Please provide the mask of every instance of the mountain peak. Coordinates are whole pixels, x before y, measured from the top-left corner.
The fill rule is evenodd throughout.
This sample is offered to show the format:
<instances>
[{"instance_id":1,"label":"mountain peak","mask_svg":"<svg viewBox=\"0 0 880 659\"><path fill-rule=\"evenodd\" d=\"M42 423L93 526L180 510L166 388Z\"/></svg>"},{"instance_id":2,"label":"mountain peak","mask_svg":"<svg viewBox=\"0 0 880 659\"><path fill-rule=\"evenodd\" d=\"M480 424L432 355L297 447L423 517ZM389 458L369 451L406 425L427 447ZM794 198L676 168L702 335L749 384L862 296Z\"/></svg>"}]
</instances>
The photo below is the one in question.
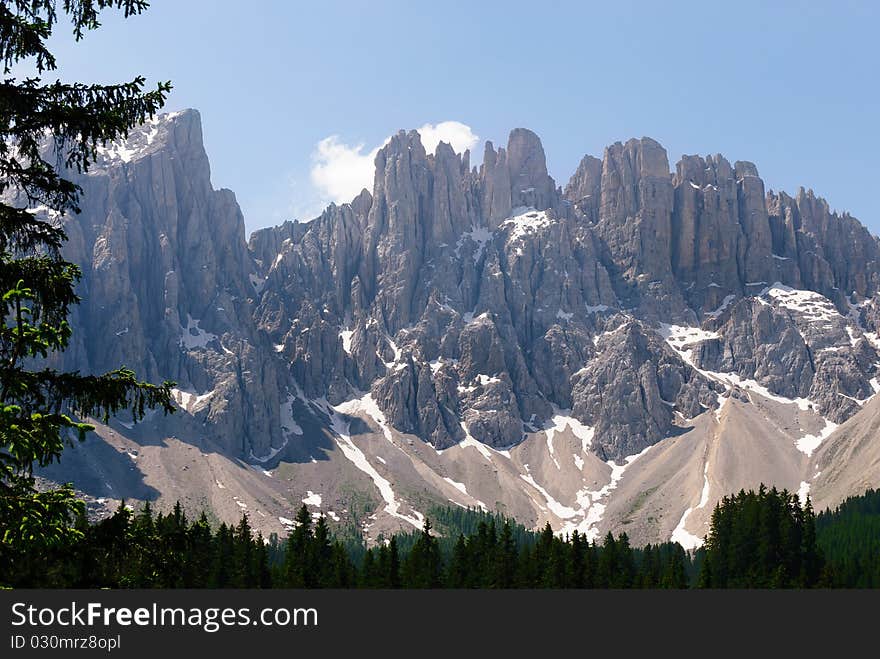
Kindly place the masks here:
<instances>
[{"instance_id":1,"label":"mountain peak","mask_svg":"<svg viewBox=\"0 0 880 659\"><path fill-rule=\"evenodd\" d=\"M545 153L540 138L533 132L524 128L515 128L509 135L507 152L508 156L508 164L511 174L511 180L514 190L532 186L536 184L543 185L547 176L547 170Z\"/></svg>"},{"instance_id":2,"label":"mountain peak","mask_svg":"<svg viewBox=\"0 0 880 659\"><path fill-rule=\"evenodd\" d=\"M201 119L198 111L194 109L183 110L156 115L140 125L130 130L127 136L98 147L97 152L98 158L96 164L106 166L130 163L170 145L176 148L193 148L204 151L202 135Z\"/></svg>"},{"instance_id":3,"label":"mountain peak","mask_svg":"<svg viewBox=\"0 0 880 659\"><path fill-rule=\"evenodd\" d=\"M100 173L83 180L83 214L66 219L71 257L84 271L84 302L78 309L74 368L87 372L126 362L153 380L174 379L181 415L133 427L114 427L114 438L151 440L137 450L187 456L185 473L172 458L142 459L138 466L166 491L211 491L218 516L228 519L249 505L264 533L284 531L279 524L310 490L345 516L351 492L374 505L367 530L372 539L435 502L498 507L535 524L596 536L623 529L651 543L701 529L718 496L759 472L791 491L819 467L804 471L804 453L880 391L880 247L856 221L834 216L812 193L766 195L754 164L715 156L683 156L672 176L664 147L648 136L615 143L599 158L584 156L562 199L548 171L544 148L535 132L516 127L501 149L487 141L484 162L476 172L444 142L428 155L419 131L398 131L377 151L375 184L347 204L331 205L317 220L258 231L245 246L243 221L232 196L210 189L198 113L187 111L158 116L130 133ZM95 496L125 493L123 481ZM280 460L287 478L271 477ZM202 466L208 445L219 453ZM737 461L724 458L728 447L736 446ZM241 470L241 459L258 468Z\"/></svg>"}]
</instances>

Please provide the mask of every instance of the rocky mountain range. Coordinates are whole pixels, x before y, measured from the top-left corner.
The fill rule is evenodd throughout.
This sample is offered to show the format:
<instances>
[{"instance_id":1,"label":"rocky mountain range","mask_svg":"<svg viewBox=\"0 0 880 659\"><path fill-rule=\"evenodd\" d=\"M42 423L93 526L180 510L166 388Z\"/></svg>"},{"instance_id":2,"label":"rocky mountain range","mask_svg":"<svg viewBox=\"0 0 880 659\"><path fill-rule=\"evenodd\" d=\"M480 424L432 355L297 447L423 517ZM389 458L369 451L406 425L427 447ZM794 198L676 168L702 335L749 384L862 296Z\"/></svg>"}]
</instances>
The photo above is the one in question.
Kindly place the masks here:
<instances>
[{"instance_id":1,"label":"rocky mountain range","mask_svg":"<svg viewBox=\"0 0 880 659\"><path fill-rule=\"evenodd\" d=\"M487 143L479 168L444 142L427 154L416 131L398 133L377 153L373 188L313 219L260 230L246 239L242 214L231 191L213 189L197 111L162 115L101 150L97 166L76 178L84 189L82 214L61 218L70 237L66 255L84 269L72 347L56 359L59 366L91 373L125 364L149 380L174 379L178 415L113 420L43 475L54 480L73 480L99 514L123 498L175 502L233 521L244 511L263 533L285 533L302 501L340 525L354 525L373 540L398 528L418 527L432 506L452 503L501 511L528 525L599 535L626 531L636 543L675 539L687 547L699 545L715 502L723 495L764 482L800 492L822 508L880 483L880 382L880 241L852 216L831 211L812 191L768 192L754 163L685 155L671 170L665 149L649 137L614 143L601 158L586 155L564 188L549 177L543 147L533 132L515 128L504 148Z\"/></svg>"}]
</instances>

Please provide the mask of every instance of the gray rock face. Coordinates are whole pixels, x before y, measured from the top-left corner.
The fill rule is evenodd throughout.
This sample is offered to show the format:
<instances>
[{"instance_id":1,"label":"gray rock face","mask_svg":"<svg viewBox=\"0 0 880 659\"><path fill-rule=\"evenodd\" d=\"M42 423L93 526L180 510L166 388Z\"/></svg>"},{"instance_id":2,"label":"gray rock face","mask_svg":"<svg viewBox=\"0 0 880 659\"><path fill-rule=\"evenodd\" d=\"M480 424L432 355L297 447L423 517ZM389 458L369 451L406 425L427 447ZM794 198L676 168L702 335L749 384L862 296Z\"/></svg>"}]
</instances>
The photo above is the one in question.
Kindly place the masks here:
<instances>
[{"instance_id":1,"label":"gray rock face","mask_svg":"<svg viewBox=\"0 0 880 659\"><path fill-rule=\"evenodd\" d=\"M812 192L766 193L754 164L685 155L671 174L665 149L649 137L611 145L601 159L585 156L563 193L548 174L542 143L532 131L515 129L502 149L488 143L479 169L445 143L427 155L416 131L397 133L377 154L374 185L347 204L329 206L318 218L258 231L245 244L243 220L231 191L213 191L197 113L190 111L161 118L133 132L126 144L109 147L95 171L83 178L85 213L67 220L70 257L85 269L75 344L64 358L66 367L100 371L125 362L149 379L175 378L181 405L226 452L255 461L272 454L282 458L296 436L285 408L292 397L337 405L369 393L388 425L445 450L469 436L497 449L515 445L562 409L595 431L594 449L604 460L620 460L680 431L683 422L715 409L729 379L753 380L779 397L807 400L832 421L846 420L873 394L878 358L880 244L853 217L834 214ZM685 348L660 330L685 326L697 337Z\"/></svg>"},{"instance_id":2,"label":"gray rock face","mask_svg":"<svg viewBox=\"0 0 880 659\"><path fill-rule=\"evenodd\" d=\"M702 369L735 374L746 379L753 379L782 396L793 399L808 396L815 370L810 350L794 321L785 312L751 298L746 298L733 305L724 324L717 328L721 338L703 342L695 362Z\"/></svg>"},{"instance_id":3,"label":"gray rock face","mask_svg":"<svg viewBox=\"0 0 880 659\"><path fill-rule=\"evenodd\" d=\"M253 320L253 288L248 276L256 270L245 242L243 218L232 192L211 188L208 160L203 147L199 116L194 110L164 116L134 131L126 143L102 149L97 166L76 181L83 187L82 215L65 217L64 226L70 238L65 255L80 266L84 274L79 290L83 303L75 310L75 345L58 360L60 367L100 373L123 364L135 368L139 376L155 381L166 379L177 381L177 399L185 413L203 422L204 436L232 454L263 456L284 442L278 418L283 377ZM172 417L165 421L172 429L177 421Z\"/></svg>"},{"instance_id":4,"label":"gray rock face","mask_svg":"<svg viewBox=\"0 0 880 659\"><path fill-rule=\"evenodd\" d=\"M674 423L676 411L689 419L717 406L716 385L690 368L653 332L642 327L640 323L627 320L620 327L599 336L596 345L601 357L592 360L573 376L574 415L594 427L602 458L614 459L635 454L664 437L674 435L679 430Z\"/></svg>"},{"instance_id":5,"label":"gray rock face","mask_svg":"<svg viewBox=\"0 0 880 659\"><path fill-rule=\"evenodd\" d=\"M797 260L803 287L820 292L840 304L840 295L857 295L860 299L874 296L878 290L878 266L880 262L880 249L877 238L847 212L840 215L831 212L826 201L801 188L794 199L784 193L769 195L767 203L774 225L786 227L786 232L794 235L793 241L797 248L786 253Z\"/></svg>"},{"instance_id":6,"label":"gray rock face","mask_svg":"<svg viewBox=\"0 0 880 659\"><path fill-rule=\"evenodd\" d=\"M722 292L738 290L741 279L739 271L740 244L744 238L739 221L738 186L733 167L720 155L704 159L698 156L685 156L679 161L673 182L675 198L675 210L672 221L674 239L671 256L674 273L679 280L692 282L693 286L686 292L688 300L698 305L716 309L723 298Z\"/></svg>"},{"instance_id":7,"label":"gray rock face","mask_svg":"<svg viewBox=\"0 0 880 659\"><path fill-rule=\"evenodd\" d=\"M594 223L598 221L601 192L602 160L586 154L581 161L575 173L565 188L565 198L571 201L580 213L584 215L587 220Z\"/></svg>"},{"instance_id":8,"label":"gray rock face","mask_svg":"<svg viewBox=\"0 0 880 659\"><path fill-rule=\"evenodd\" d=\"M540 140L533 132L519 127L511 132L506 150L502 147L496 152L491 142L487 142L478 181L480 206L485 223L492 229L497 228L500 222L510 217L514 208L533 208L541 210L558 206L559 194L552 179L548 175L545 156Z\"/></svg>"},{"instance_id":9,"label":"gray rock face","mask_svg":"<svg viewBox=\"0 0 880 659\"><path fill-rule=\"evenodd\" d=\"M706 370L736 374L745 379L754 380L774 393L789 399L807 399L815 410L836 423L844 421L857 412L861 405L876 392L870 381L878 372L878 356L875 345L845 317L839 314L831 301L819 294L777 285L753 298L742 299L712 323L721 337L701 342L695 361L697 366Z\"/></svg>"},{"instance_id":10,"label":"gray rock face","mask_svg":"<svg viewBox=\"0 0 880 659\"><path fill-rule=\"evenodd\" d=\"M625 145L618 143L606 149L601 175L598 233L608 247L620 275L624 281L644 291L651 281L662 281L670 279L671 221L673 206L673 189L666 152L658 143L648 138L628 141Z\"/></svg>"},{"instance_id":11,"label":"gray rock face","mask_svg":"<svg viewBox=\"0 0 880 659\"><path fill-rule=\"evenodd\" d=\"M554 207L557 203L557 192L555 184L548 174L544 150L538 136L528 129L518 128L511 132L508 145L508 164L511 186L511 203L513 207L529 207L541 209Z\"/></svg>"}]
</instances>

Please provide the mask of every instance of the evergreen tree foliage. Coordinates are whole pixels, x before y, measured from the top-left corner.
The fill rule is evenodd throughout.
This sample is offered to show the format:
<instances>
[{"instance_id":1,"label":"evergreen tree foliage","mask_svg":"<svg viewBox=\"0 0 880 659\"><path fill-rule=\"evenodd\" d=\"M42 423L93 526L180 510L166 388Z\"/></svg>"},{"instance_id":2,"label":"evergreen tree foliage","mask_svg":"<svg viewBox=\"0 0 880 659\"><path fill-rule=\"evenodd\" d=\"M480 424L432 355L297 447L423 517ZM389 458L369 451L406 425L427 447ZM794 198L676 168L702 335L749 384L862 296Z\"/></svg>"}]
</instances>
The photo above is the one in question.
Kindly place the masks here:
<instances>
[{"instance_id":1,"label":"evergreen tree foliage","mask_svg":"<svg viewBox=\"0 0 880 659\"><path fill-rule=\"evenodd\" d=\"M97 147L117 138L159 111L171 86L163 82L153 91L145 91L143 77L118 85L48 82L43 78L56 69L56 60L46 45L58 20L57 5L70 20L77 41L98 26L101 9L120 8L126 17L142 12L148 4L139 0L7 0L0 5L0 56L4 75L0 89L0 351L0 585L12 582L7 567L18 558L36 555L55 546L80 539L84 529L75 519L84 512L70 485L39 491L32 471L59 459L65 446L94 428L83 419L103 419L127 408L138 421L146 409L158 406L172 412L170 382L158 387L138 381L131 370L124 368L99 376L61 372L45 366L46 357L67 347L71 332L67 319L71 306L79 302L74 289L81 272L60 253L66 237L59 220L67 212L79 212L80 187L66 177L71 172L85 172L96 158ZM31 61L38 75L19 80L10 75L14 64ZM46 220L33 210L41 208Z\"/></svg>"},{"instance_id":2,"label":"evergreen tree foliage","mask_svg":"<svg viewBox=\"0 0 880 659\"><path fill-rule=\"evenodd\" d=\"M763 484L757 492L741 490L737 495L723 498L714 509L705 548L705 556L700 575L700 586L714 588L803 588L817 586L822 560L816 543L815 520L811 505L802 508L796 495L773 488L768 491Z\"/></svg>"},{"instance_id":3,"label":"evergreen tree foliage","mask_svg":"<svg viewBox=\"0 0 880 659\"><path fill-rule=\"evenodd\" d=\"M816 517L815 530L818 546L827 561L826 565L818 568L820 585L827 587L880 588L880 490L869 489L864 495L847 499L833 511L825 510Z\"/></svg>"},{"instance_id":4,"label":"evergreen tree foliage","mask_svg":"<svg viewBox=\"0 0 880 659\"><path fill-rule=\"evenodd\" d=\"M406 584L412 588L436 588L440 586L440 582L442 565L439 547L437 540L431 533L431 522L426 518L420 537L409 553L403 568L403 576Z\"/></svg>"},{"instance_id":5,"label":"evergreen tree foliage","mask_svg":"<svg viewBox=\"0 0 880 659\"><path fill-rule=\"evenodd\" d=\"M148 502L137 513L123 503L112 516L91 524L82 515L74 522L82 537L70 545L56 545L34 555L16 556L10 567L12 587L204 588L616 588L677 589L693 587L731 588L846 587L879 587L880 578L880 493L872 490L816 517L808 503L802 507L790 493L762 488L757 492L745 492L723 499L715 510L706 548L691 553L672 542L633 548L626 534L608 534L598 543L575 531L570 537L556 536L548 526L526 543L517 540L516 524L508 519L497 526L495 516L473 511L473 523L460 519L472 532L442 537L427 519L421 532L396 534L362 550L335 537L325 517L311 515L306 506L300 507L293 530L284 541L255 534L246 515L233 525L222 523L213 528L205 514L191 520L178 504L166 513L156 513Z\"/></svg>"},{"instance_id":6,"label":"evergreen tree foliage","mask_svg":"<svg viewBox=\"0 0 880 659\"><path fill-rule=\"evenodd\" d=\"M284 569L285 585L290 588L314 587L315 583L308 571L313 535L311 528L311 516L306 505L304 503L299 510L294 521L295 527L290 535L286 544Z\"/></svg>"}]
</instances>

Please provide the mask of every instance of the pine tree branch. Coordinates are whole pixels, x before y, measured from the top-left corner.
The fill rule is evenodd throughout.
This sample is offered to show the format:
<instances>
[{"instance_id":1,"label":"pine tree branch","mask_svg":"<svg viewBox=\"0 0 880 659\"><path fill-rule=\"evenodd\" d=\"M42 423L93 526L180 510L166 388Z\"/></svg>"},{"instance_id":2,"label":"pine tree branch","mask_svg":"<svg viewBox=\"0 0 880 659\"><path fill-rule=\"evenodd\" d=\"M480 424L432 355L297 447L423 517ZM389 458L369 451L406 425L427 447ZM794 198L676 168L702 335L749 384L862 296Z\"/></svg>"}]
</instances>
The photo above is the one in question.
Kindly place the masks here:
<instances>
[{"instance_id":1,"label":"pine tree branch","mask_svg":"<svg viewBox=\"0 0 880 659\"><path fill-rule=\"evenodd\" d=\"M67 170L86 171L96 158L98 146L123 136L160 110L172 86L167 82L158 84L155 90L143 92L144 78L138 77L130 82L114 85L43 83L40 78L6 79L0 82L0 196L0 284L2 324L0 328L0 567L9 564L7 557L61 542L82 534L73 519L83 519L84 509L69 485L38 493L32 474L34 464L45 466L60 457L66 443L72 443L72 434L82 439L94 427L77 419L100 417L104 422L123 409L131 410L136 421L142 419L146 407L173 412L170 381L157 386L136 380L133 372L124 367L99 376L50 370L30 371L22 365L66 347L71 333L67 318L70 306L79 301L73 288L80 275L78 267L62 258L61 249L66 237L59 219L67 210L77 212L81 188L63 175ZM38 73L56 68L56 60L45 45L57 21L56 0L1 0L0 5L0 60L7 75L15 63L34 57ZM70 18L76 40L99 25L99 11L108 8L122 9L126 17L142 12L149 5L143 0L63 0L63 12ZM50 221L35 217L28 209L15 207L22 199L48 213Z\"/></svg>"},{"instance_id":2,"label":"pine tree branch","mask_svg":"<svg viewBox=\"0 0 880 659\"><path fill-rule=\"evenodd\" d=\"M16 208L0 203L0 253L31 254L39 252L48 252L52 255L58 255L63 243L67 238L66 234L63 229L37 217L35 213L22 208ZM0 289L5 290L2 285Z\"/></svg>"},{"instance_id":3,"label":"pine tree branch","mask_svg":"<svg viewBox=\"0 0 880 659\"><path fill-rule=\"evenodd\" d=\"M29 79L18 83L13 79L4 80L0 86L0 194L9 189L23 191L31 203L42 203L57 211L78 210L77 204L80 188L60 176L57 170L65 168L79 172L86 171L96 158L98 146L127 135L129 129L154 116L162 106L171 88L170 82L159 83L154 91L143 92L144 78L139 77L131 82L113 85L66 84L58 81L49 85L38 86L38 79ZM56 161L54 167L43 159L53 153Z\"/></svg>"},{"instance_id":4,"label":"pine tree branch","mask_svg":"<svg viewBox=\"0 0 880 659\"><path fill-rule=\"evenodd\" d=\"M43 43L51 35L51 23L28 14L22 15L12 13L4 3L0 8L0 60L3 64L5 73L9 73L15 62L31 57L36 57L36 67L39 72L56 69L56 60Z\"/></svg>"}]
</instances>

